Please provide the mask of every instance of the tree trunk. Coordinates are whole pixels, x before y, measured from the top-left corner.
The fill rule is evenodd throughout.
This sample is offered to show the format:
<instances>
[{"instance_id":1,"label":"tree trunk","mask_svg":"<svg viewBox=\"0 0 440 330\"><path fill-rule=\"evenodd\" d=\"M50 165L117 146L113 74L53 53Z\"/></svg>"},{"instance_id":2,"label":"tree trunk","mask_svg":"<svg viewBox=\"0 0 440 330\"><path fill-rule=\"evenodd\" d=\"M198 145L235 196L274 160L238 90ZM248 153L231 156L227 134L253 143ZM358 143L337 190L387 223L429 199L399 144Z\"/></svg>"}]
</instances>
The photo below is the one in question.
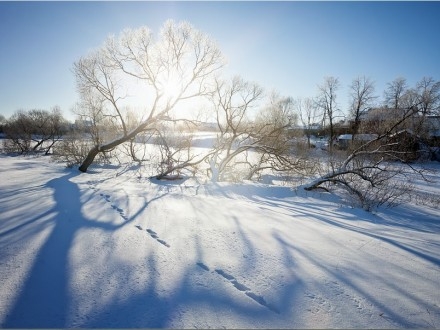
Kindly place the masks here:
<instances>
[{"instance_id":1,"label":"tree trunk","mask_svg":"<svg viewBox=\"0 0 440 330\"><path fill-rule=\"evenodd\" d=\"M93 163L94 159L99 152L99 148L96 146L95 145L89 152L87 156L79 168L79 171L85 173L90 165Z\"/></svg>"},{"instance_id":2,"label":"tree trunk","mask_svg":"<svg viewBox=\"0 0 440 330\"><path fill-rule=\"evenodd\" d=\"M152 125L157 121L154 119L148 119L142 123L135 129L128 134L121 137L120 138L106 144L99 146L94 146L89 152L87 156L79 168L80 171L85 173L90 165L93 163L94 159L99 152L104 152L112 149L119 145L132 139L139 133L148 129L148 126Z\"/></svg>"}]
</instances>

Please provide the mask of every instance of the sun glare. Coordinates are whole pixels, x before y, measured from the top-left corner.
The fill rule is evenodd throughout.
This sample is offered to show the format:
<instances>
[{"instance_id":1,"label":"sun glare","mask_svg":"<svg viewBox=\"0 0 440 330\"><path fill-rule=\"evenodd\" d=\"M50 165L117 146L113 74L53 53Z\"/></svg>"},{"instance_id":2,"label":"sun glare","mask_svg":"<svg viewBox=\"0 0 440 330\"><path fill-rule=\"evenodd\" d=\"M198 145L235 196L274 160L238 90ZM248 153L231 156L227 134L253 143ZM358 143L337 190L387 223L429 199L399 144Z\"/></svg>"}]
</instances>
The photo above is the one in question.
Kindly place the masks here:
<instances>
[{"instance_id":1,"label":"sun glare","mask_svg":"<svg viewBox=\"0 0 440 330\"><path fill-rule=\"evenodd\" d=\"M174 99L178 97L181 92L182 88L182 81L178 74L176 73L170 73L163 81L162 85L163 91L163 96L165 100Z\"/></svg>"}]
</instances>

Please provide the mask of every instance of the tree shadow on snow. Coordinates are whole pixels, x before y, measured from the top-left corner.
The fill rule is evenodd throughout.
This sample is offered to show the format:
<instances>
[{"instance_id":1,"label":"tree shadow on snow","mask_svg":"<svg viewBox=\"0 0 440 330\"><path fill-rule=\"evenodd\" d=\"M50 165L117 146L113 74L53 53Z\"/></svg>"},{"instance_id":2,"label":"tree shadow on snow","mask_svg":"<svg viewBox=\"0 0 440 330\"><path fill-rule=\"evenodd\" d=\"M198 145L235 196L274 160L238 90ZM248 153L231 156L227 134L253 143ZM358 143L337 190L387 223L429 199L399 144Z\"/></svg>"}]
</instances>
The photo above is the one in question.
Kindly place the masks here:
<instances>
[{"instance_id":1,"label":"tree shadow on snow","mask_svg":"<svg viewBox=\"0 0 440 330\"><path fill-rule=\"evenodd\" d=\"M347 250L352 250L359 244L358 250L362 248L362 244L376 244L384 247L384 251L391 250L403 255L408 254L421 262L428 264L428 268L437 269L440 265L440 259L437 254L439 244L434 241L424 244L420 244L421 240L417 235L439 233L439 223L437 218L428 214L408 213L406 209L397 208L386 211L387 217L380 214L372 214L360 209L354 209L347 207L339 207L331 198L325 197L323 203L313 203L318 194L301 193L298 199L293 198L293 191L289 197L289 188L283 187L266 188L262 187L247 187L243 184L218 188L214 193L232 199L236 196L248 200L265 212L272 212L282 215L291 217L293 222L298 218L302 220L296 224L302 226L308 223L322 223L326 226L333 227L339 230L354 233L359 242L354 242L354 246L346 246ZM347 302L351 303L360 297L364 298L374 306L381 318L390 320L389 325L393 327L414 327L427 326L420 320L413 320L407 315L400 314L404 304L412 304L420 307L420 312L427 312L425 316L429 319L429 310L435 308L409 288L398 284L395 277L387 278L386 271L382 274L381 267L387 268L386 261L369 269L365 265L359 264L359 268L351 269L349 274L336 268L325 260L325 253L321 255L305 250L300 245L285 239L278 231L273 231L272 236L277 242L286 259L286 266L292 262L288 260L306 260L326 275L321 278L314 278L314 273L303 274L303 278L316 283L317 292L333 291L340 295L344 286L354 293L351 298L347 292ZM403 305L389 305L372 290L371 292L358 285L359 281L368 284L372 278L378 278L387 289L393 292L394 296L404 301ZM362 327L366 324L355 325L348 320L346 326ZM288 305L293 301L288 297L282 305ZM378 224L377 228L373 227L367 223ZM333 241L342 236L328 238ZM342 324L334 324L333 326L345 326ZM414 238L411 233L417 234ZM414 275L419 274L415 270ZM401 270L406 271L404 266Z\"/></svg>"},{"instance_id":2,"label":"tree shadow on snow","mask_svg":"<svg viewBox=\"0 0 440 330\"><path fill-rule=\"evenodd\" d=\"M38 253L24 285L12 309L1 326L7 328L43 328L66 327L72 294L69 287L71 276L69 262L69 252L76 234L82 228L98 228L109 231L115 230L128 222L119 225L115 225L85 218L82 211L81 193L77 185L70 180L79 174L70 171L67 175L50 180L45 186L52 188L55 205L52 209L39 216L35 219L48 214L55 214L52 220L53 229ZM46 195L39 198L48 198Z\"/></svg>"},{"instance_id":3,"label":"tree shadow on snow","mask_svg":"<svg viewBox=\"0 0 440 330\"><path fill-rule=\"evenodd\" d=\"M80 230L96 228L111 232L129 224L139 215L140 211L123 223L114 224L85 217L82 211L84 196L77 185L72 180L78 173L70 171L66 175L50 180L45 186L53 190L54 207L43 214L54 214L50 224L53 228L37 254L23 286L14 304L1 324L2 328L64 328L68 327L109 328L131 328L135 327L150 328L158 328L169 327L171 323L176 327L188 326L192 322L185 319L184 323L173 323L184 319L180 314L191 308L214 311L227 315L231 312L243 319L257 326L260 322L267 321L268 317L278 318L279 309L272 309L257 293L240 291L240 286L228 282L212 269L207 272L195 263L188 265L176 281L171 295L163 296L158 284L160 276L165 275L157 271L150 272L150 276L144 288L140 290L130 290L130 279L133 268L119 269L114 270L115 274L105 274L117 278L115 299L104 303L100 302L92 312L76 312L84 315L72 315L78 297L72 284L76 269L72 268L69 259L74 240ZM298 282L287 286L280 301L284 303L293 299ZM198 286L194 281L194 276L212 277L216 284L211 287ZM194 319L194 326L212 327L227 322L219 316L217 324L212 324L212 314L210 320ZM143 266L150 270L158 268L155 253L150 253ZM198 244L196 253L199 260L203 260L203 248ZM229 287L240 299L222 290L222 285ZM93 267L95 261L87 259L88 266ZM40 198L50 198L45 195ZM121 295L125 297L118 299Z\"/></svg>"}]
</instances>

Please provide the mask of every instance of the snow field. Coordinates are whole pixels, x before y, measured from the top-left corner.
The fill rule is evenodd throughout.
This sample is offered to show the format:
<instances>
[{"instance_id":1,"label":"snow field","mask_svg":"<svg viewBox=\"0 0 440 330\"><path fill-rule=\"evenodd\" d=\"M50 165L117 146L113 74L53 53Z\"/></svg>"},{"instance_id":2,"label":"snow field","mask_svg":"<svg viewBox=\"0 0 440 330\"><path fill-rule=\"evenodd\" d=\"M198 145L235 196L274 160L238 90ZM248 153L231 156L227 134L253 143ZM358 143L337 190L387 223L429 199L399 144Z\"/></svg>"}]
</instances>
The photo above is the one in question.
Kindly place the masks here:
<instances>
[{"instance_id":1,"label":"snow field","mask_svg":"<svg viewBox=\"0 0 440 330\"><path fill-rule=\"evenodd\" d=\"M347 207L335 197L279 186L248 182L241 184L214 183L200 184L194 178L172 181L159 181L137 176L131 171L96 166L86 175L54 163L45 163L47 158L2 157L0 161L0 321L1 327L85 327L256 328L361 328L440 327L440 246L438 209L412 204L381 210L375 214ZM440 193L438 181L425 185L418 180L419 185L431 193Z\"/></svg>"}]
</instances>

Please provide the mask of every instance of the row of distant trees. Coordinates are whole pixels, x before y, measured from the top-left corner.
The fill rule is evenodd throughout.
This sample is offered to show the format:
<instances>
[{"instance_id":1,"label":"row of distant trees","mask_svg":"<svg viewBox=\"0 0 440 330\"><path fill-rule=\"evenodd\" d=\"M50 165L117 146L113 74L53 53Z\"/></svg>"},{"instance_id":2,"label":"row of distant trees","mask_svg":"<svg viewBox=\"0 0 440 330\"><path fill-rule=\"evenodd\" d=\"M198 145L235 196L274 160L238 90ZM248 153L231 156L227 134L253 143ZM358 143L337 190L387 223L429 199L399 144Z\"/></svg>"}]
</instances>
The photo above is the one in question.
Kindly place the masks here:
<instances>
[{"instance_id":1,"label":"row of distant trees","mask_svg":"<svg viewBox=\"0 0 440 330\"><path fill-rule=\"evenodd\" d=\"M3 118L1 124L2 131L6 138L3 142L3 147L6 152L18 152L22 154L33 152L43 152L48 154L56 143L68 132L68 124L62 115L60 107L54 107L51 111L35 109L29 111L21 110L15 113L7 120Z\"/></svg>"},{"instance_id":2,"label":"row of distant trees","mask_svg":"<svg viewBox=\"0 0 440 330\"><path fill-rule=\"evenodd\" d=\"M426 117L430 115L440 115L440 82L431 77L424 77L413 87L408 86L406 79L402 77L397 78L388 84L383 94L382 101L376 92L374 80L365 76L361 76L354 79L349 86L350 96L350 107L347 118L349 123L349 129L345 128L344 132L353 134L353 139L356 134L363 133L378 134L387 130L387 126L393 125L395 121L405 117L409 111L411 119L406 120L394 129L410 128L418 135L427 137ZM312 98L298 99L296 103L297 110L301 117L301 121L309 138L311 134L317 132L317 126L326 128L330 142L334 142L341 124L340 118L346 116L342 112L337 102L337 93L341 86L337 77L326 77L318 87L318 95ZM330 150L335 143L329 143Z\"/></svg>"},{"instance_id":3,"label":"row of distant trees","mask_svg":"<svg viewBox=\"0 0 440 330\"><path fill-rule=\"evenodd\" d=\"M342 187L365 205L376 196L382 201L389 201L397 194L388 195L390 186L384 186L397 172L387 165L389 160L404 160L404 154L389 137L416 116L422 122L427 115L439 113L440 99L440 83L432 78L424 78L412 88L408 87L405 79L399 78L388 84L382 102L378 102L373 80L365 77L356 78L350 86L352 104L349 115L353 135L370 130L363 123L371 108L380 104L385 112L391 109L395 111L389 120L379 120L382 125L374 125L376 136L373 140L354 144L343 154L334 152L333 145L342 113L337 101L340 84L338 77L326 77L318 87L318 94L313 98L295 99L274 93L266 94L260 85L245 81L242 77L222 78L221 73L225 61L214 41L188 23L177 23L166 21L157 39L147 27L124 30L119 36L108 38L100 48L80 58L73 67L80 99L74 111L83 127L77 125L68 130L58 108L48 111L33 110L17 112L6 123L4 130L9 138L7 148L25 152L40 149L47 153L57 144L57 157L71 164L78 164L80 172L86 172L95 161L104 161L123 153L140 163L151 162L151 157L145 149L147 142L154 143L158 148L160 155L155 161L157 165L157 178L171 178L185 169L196 170L207 167L207 173L212 181L252 179L269 170L317 178L304 187L308 189L330 189L334 185ZM186 106L191 106L190 100L204 100L204 113L209 112L215 121L217 136L212 147L197 153L193 151L191 130L195 131L202 121L197 117L188 118L181 110ZM309 150L297 142L293 143L288 131L300 121L307 131L319 124L329 132L329 155L323 166L323 159L313 159ZM142 111L134 111L129 101L135 98L135 89L141 90L140 96L144 103Z\"/></svg>"}]
</instances>

